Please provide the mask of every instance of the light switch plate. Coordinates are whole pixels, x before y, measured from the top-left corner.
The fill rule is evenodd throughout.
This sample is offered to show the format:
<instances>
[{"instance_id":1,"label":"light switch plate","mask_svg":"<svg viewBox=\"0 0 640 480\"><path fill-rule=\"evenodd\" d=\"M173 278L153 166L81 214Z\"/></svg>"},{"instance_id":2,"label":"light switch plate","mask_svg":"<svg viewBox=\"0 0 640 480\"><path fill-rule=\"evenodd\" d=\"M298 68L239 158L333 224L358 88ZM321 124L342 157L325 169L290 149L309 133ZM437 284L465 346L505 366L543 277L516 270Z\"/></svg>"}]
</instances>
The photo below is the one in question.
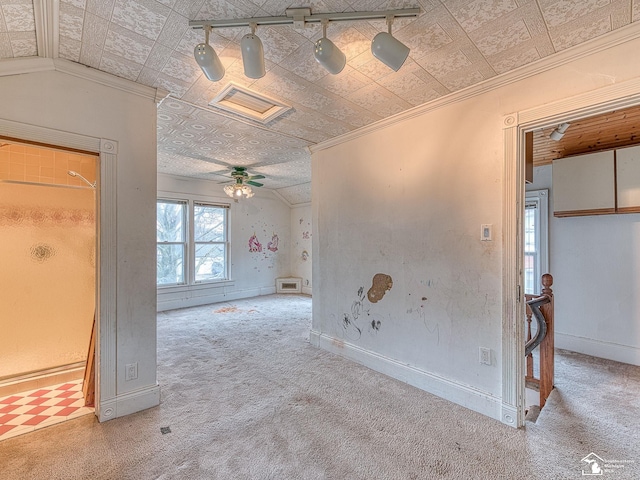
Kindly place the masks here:
<instances>
[{"instance_id":1,"label":"light switch plate","mask_svg":"<svg viewBox=\"0 0 640 480\"><path fill-rule=\"evenodd\" d=\"M491 241L492 239L492 224L482 224L481 227L481 240L484 241Z\"/></svg>"}]
</instances>

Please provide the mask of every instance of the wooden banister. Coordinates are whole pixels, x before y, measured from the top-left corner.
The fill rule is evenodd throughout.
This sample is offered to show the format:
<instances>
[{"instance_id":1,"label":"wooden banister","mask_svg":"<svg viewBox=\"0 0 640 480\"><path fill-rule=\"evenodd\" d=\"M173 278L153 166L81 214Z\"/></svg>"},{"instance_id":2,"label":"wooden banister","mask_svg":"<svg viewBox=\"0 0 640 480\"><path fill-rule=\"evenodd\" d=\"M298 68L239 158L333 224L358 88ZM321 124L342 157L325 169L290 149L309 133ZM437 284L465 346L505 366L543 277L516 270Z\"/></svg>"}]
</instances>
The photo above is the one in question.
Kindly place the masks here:
<instances>
[{"instance_id":1,"label":"wooden banister","mask_svg":"<svg viewBox=\"0 0 640 480\"><path fill-rule=\"evenodd\" d=\"M534 371L534 358L531 352L526 353L526 368L525 379L527 387L539 390L540 400L540 409L544 406L553 387L554 377L554 313L553 292L551 288L554 278L549 274L544 274L541 279L543 288L540 296L530 295L525 295L526 309L526 343L530 343L532 336L532 330L531 326L532 316L540 317L540 312L544 320L543 328L547 331L539 346L540 378L535 378ZM539 310L534 316L531 306ZM530 345L527 349L533 349Z\"/></svg>"},{"instance_id":2,"label":"wooden banister","mask_svg":"<svg viewBox=\"0 0 640 480\"><path fill-rule=\"evenodd\" d=\"M553 283L553 277L549 274L542 275L542 286L543 284L542 294L548 296L551 301L541 307L547 326L547 333L540 346L540 408L544 407L544 405L553 388L554 380L554 297L551 287Z\"/></svg>"}]
</instances>

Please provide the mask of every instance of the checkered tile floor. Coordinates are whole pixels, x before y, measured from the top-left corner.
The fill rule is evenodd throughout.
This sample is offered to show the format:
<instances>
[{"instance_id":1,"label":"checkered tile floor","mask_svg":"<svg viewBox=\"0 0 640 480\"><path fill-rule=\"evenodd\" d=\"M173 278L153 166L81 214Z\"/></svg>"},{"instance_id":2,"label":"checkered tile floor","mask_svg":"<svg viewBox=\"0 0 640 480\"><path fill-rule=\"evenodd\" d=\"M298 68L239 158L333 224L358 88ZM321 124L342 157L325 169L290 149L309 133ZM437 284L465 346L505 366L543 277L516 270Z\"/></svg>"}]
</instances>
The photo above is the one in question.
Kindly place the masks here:
<instances>
[{"instance_id":1,"label":"checkered tile floor","mask_svg":"<svg viewBox=\"0 0 640 480\"><path fill-rule=\"evenodd\" d=\"M95 412L93 407L85 407L82 392L82 380L74 381L0 398L0 441L12 437L87 414Z\"/></svg>"}]
</instances>

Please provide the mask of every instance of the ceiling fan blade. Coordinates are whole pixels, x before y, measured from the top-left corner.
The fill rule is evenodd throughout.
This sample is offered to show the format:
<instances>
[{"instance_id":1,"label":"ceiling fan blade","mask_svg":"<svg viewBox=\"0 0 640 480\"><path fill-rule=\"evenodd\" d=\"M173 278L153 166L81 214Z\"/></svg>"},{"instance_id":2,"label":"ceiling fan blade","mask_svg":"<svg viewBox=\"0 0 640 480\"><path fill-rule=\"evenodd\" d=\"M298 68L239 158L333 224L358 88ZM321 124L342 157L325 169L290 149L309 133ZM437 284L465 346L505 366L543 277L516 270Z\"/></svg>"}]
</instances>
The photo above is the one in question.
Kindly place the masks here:
<instances>
[{"instance_id":1,"label":"ceiling fan blade","mask_svg":"<svg viewBox=\"0 0 640 480\"><path fill-rule=\"evenodd\" d=\"M263 179L267 178L263 175L257 174L259 175L254 175L250 176L246 179L250 180Z\"/></svg>"},{"instance_id":2,"label":"ceiling fan blade","mask_svg":"<svg viewBox=\"0 0 640 480\"><path fill-rule=\"evenodd\" d=\"M251 181L247 181L244 183L257 187L262 187L263 185L262 183Z\"/></svg>"}]
</instances>

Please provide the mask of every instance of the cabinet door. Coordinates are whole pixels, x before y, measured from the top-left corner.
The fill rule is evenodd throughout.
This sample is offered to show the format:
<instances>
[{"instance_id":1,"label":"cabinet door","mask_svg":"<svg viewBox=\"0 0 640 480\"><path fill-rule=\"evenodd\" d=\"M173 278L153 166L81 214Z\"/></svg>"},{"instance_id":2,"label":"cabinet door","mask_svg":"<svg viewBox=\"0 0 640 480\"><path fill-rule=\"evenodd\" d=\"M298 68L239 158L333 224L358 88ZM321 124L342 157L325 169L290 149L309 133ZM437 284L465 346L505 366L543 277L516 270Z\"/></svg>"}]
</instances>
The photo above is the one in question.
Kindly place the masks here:
<instances>
[{"instance_id":1,"label":"cabinet door","mask_svg":"<svg viewBox=\"0 0 640 480\"><path fill-rule=\"evenodd\" d=\"M640 213L640 146L635 146L616 150L617 205L619 213Z\"/></svg>"},{"instance_id":2,"label":"cabinet door","mask_svg":"<svg viewBox=\"0 0 640 480\"><path fill-rule=\"evenodd\" d=\"M606 151L553 160L552 173L554 204L554 216L558 217L605 214L615 213L615 184L614 151Z\"/></svg>"}]
</instances>

